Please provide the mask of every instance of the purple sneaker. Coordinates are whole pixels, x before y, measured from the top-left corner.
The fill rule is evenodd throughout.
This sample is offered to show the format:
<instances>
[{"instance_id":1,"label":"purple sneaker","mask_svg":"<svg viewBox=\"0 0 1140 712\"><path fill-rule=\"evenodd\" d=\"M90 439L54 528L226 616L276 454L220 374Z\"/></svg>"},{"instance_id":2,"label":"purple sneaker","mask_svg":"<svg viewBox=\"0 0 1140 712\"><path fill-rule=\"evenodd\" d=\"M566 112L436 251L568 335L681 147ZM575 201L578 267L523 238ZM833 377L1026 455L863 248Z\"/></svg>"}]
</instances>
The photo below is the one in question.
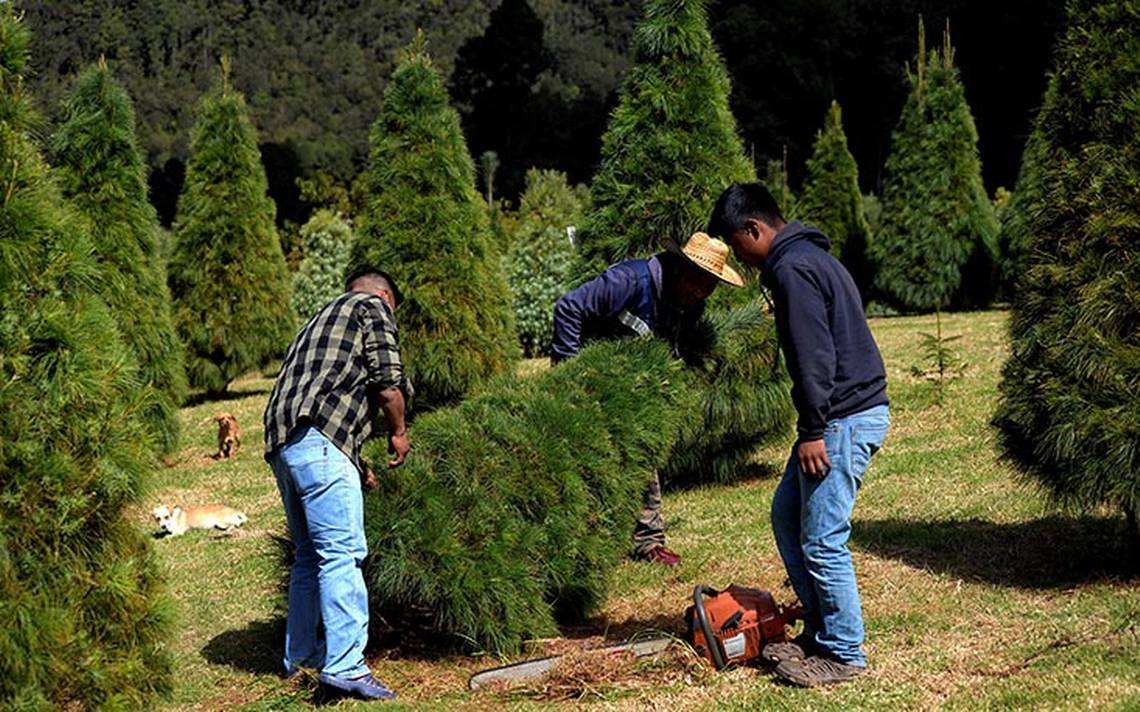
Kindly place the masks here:
<instances>
[{"instance_id":1,"label":"purple sneaker","mask_svg":"<svg viewBox=\"0 0 1140 712\"><path fill-rule=\"evenodd\" d=\"M319 682L344 694L350 694L366 700L391 700L397 697L396 693L374 678L371 672L360 677L350 679L337 677L323 673L319 674Z\"/></svg>"}]
</instances>

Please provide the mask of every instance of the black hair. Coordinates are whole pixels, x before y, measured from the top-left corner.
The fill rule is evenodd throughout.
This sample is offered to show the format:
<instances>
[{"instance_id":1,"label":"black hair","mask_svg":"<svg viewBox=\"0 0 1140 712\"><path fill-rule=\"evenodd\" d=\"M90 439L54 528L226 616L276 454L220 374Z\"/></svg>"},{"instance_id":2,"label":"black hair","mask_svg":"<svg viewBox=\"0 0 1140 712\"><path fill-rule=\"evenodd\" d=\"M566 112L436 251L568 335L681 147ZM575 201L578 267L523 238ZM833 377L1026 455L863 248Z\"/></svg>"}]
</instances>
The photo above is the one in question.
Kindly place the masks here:
<instances>
[{"instance_id":1,"label":"black hair","mask_svg":"<svg viewBox=\"0 0 1140 712\"><path fill-rule=\"evenodd\" d=\"M784 221L777 203L769 190L761 182L753 183L734 183L722 192L715 205L710 220L707 231L710 236L725 238L744 227L746 220L757 219L771 226L775 227Z\"/></svg>"},{"instance_id":2,"label":"black hair","mask_svg":"<svg viewBox=\"0 0 1140 712\"><path fill-rule=\"evenodd\" d=\"M371 265L361 265L350 271L345 279L345 291L350 290L355 282L366 277L378 277L385 281L392 292L398 306L403 301L403 297L393 278L386 272Z\"/></svg>"}]
</instances>

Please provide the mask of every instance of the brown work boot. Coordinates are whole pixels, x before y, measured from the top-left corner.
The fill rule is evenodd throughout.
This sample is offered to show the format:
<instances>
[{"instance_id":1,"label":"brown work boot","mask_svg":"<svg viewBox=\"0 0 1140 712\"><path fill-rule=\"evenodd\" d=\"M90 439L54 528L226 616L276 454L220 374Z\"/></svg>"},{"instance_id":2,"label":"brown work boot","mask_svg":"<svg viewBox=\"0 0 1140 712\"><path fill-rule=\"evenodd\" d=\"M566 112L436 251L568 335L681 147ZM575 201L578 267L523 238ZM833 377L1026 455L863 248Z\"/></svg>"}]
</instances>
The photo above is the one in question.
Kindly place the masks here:
<instances>
[{"instance_id":1,"label":"brown work boot","mask_svg":"<svg viewBox=\"0 0 1140 712\"><path fill-rule=\"evenodd\" d=\"M842 663L829 657L814 655L801 661L794 661L790 660L782 662L776 667L776 672L779 677L788 682L799 686L810 687L848 682L865 673L865 668Z\"/></svg>"},{"instance_id":2,"label":"brown work boot","mask_svg":"<svg viewBox=\"0 0 1140 712\"><path fill-rule=\"evenodd\" d=\"M678 565L681 560L680 556L662 544L657 544L642 552L639 552L635 558L639 560L663 565L667 567L672 567Z\"/></svg>"},{"instance_id":3,"label":"brown work boot","mask_svg":"<svg viewBox=\"0 0 1140 712\"><path fill-rule=\"evenodd\" d=\"M777 664L787 661L802 661L815 651L814 639L810 636L802 633L793 639L780 642L770 643L764 646L761 651L761 658L765 661L773 664Z\"/></svg>"}]
</instances>

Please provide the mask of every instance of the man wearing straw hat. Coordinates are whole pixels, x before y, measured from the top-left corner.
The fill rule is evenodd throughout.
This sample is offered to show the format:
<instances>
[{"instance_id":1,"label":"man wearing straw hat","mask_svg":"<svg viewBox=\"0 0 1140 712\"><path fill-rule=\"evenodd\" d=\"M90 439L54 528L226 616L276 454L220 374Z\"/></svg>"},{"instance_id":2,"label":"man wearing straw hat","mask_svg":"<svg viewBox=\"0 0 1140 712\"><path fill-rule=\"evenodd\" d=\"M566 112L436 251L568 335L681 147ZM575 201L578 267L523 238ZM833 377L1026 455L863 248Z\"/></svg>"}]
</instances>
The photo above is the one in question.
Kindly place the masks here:
<instances>
[{"instance_id":1,"label":"man wearing straw hat","mask_svg":"<svg viewBox=\"0 0 1140 712\"><path fill-rule=\"evenodd\" d=\"M653 334L668 341L676 352L685 332L697 323L703 313L705 301L721 281L739 288L744 280L725 262L730 249L725 243L698 231L681 248L670 242L667 251L645 258L626 261L607 268L602 274L560 298L554 308L554 328L551 358L553 364L576 355L586 341L599 338L621 338ZM633 537L632 558L674 567L681 558L665 545L664 523L661 513L661 492L659 478L655 473L645 491L642 511L637 515Z\"/></svg>"}]
</instances>

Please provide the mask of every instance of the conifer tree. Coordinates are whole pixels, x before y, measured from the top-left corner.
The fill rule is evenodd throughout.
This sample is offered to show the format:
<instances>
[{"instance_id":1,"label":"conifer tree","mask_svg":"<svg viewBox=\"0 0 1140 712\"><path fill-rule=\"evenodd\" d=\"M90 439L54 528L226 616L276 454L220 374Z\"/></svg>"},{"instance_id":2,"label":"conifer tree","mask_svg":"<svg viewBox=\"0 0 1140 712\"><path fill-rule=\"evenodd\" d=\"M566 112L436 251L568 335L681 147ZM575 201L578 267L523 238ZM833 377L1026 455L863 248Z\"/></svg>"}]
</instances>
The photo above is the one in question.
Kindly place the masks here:
<instances>
[{"instance_id":1,"label":"conifer tree","mask_svg":"<svg viewBox=\"0 0 1140 712\"><path fill-rule=\"evenodd\" d=\"M725 433L710 441L699 434L708 425L691 415L710 402L722 410L735 407L729 393L723 393L725 369L757 347L759 308L753 303L708 321L685 343L683 362L674 358L667 343L653 338L600 342L586 347L577 357L528 378L509 373L491 381L454 408L442 408L418 418L413 428L418 455L381 482L380 496L366 498L366 528L370 550L388 552L372 560L366 575L374 609L399 615L413 609L428 612L427 621L439 639L499 652L514 652L524 639L556 633L556 623L579 620L604 604L611 575L628 550L632 516L639 509L646 479L654 469L675 471L674 460L708 456L701 443L720 442ZM384 443L366 445L365 457L382 459ZM769 395L788 402L787 388ZM771 426L769 421L751 421L756 430Z\"/></svg>"},{"instance_id":2,"label":"conifer tree","mask_svg":"<svg viewBox=\"0 0 1140 712\"><path fill-rule=\"evenodd\" d=\"M350 260L353 241L351 226L337 213L327 209L323 209L316 212L301 230L304 256L293 279L293 304L295 312L302 322L306 321L336 296L344 291L344 281Z\"/></svg>"},{"instance_id":3,"label":"conifer tree","mask_svg":"<svg viewBox=\"0 0 1140 712\"><path fill-rule=\"evenodd\" d=\"M571 287L570 278L575 252L572 241L575 230L588 206L589 196L584 186L573 188L568 185L565 174L556 171L531 169L526 176L527 187L521 198L509 256L509 277L520 341L527 357L548 355L553 333L553 306L555 301Z\"/></svg>"},{"instance_id":4,"label":"conifer tree","mask_svg":"<svg viewBox=\"0 0 1140 712\"><path fill-rule=\"evenodd\" d=\"M421 407L432 407L458 400L480 380L509 369L519 355L510 296L499 246L492 240L488 214L476 191L474 166L463 137L457 112L449 106L447 91L424 46L422 33L402 55L385 91L381 110L372 132L372 151L368 171L369 198L361 229L353 250L352 265L369 264L391 273L405 296L398 315L403 355Z\"/></svg>"},{"instance_id":5,"label":"conifer tree","mask_svg":"<svg viewBox=\"0 0 1140 712\"><path fill-rule=\"evenodd\" d=\"M877 289L897 308L916 311L985 306L992 297L996 280L998 225L982 182L976 130L956 66L948 28L944 34L942 51L926 52L924 31L920 19L918 56L914 72L909 74L911 91L892 137L892 149L887 161L883 203L883 227L872 243Z\"/></svg>"},{"instance_id":6,"label":"conifer tree","mask_svg":"<svg viewBox=\"0 0 1140 712\"><path fill-rule=\"evenodd\" d=\"M826 117L824 127L817 135L812 157L807 162L807 175L801 196L797 204L796 218L820 227L829 239L831 253L841 260L853 276L865 301L870 284L871 276L865 253L869 244L870 230L864 210L864 199L859 189L857 165L849 150L842 124L841 110L838 102L833 101Z\"/></svg>"},{"instance_id":7,"label":"conifer tree","mask_svg":"<svg viewBox=\"0 0 1140 712\"><path fill-rule=\"evenodd\" d=\"M755 173L744 153L728 103L730 80L707 27L705 0L649 0L635 37L635 65L627 72L618 103L603 137L601 165L590 186L594 205L581 230L581 276L592 276L612 263L657 252L668 238L682 242L694 231L703 228L717 196L734 181L755 181Z\"/></svg>"},{"instance_id":8,"label":"conifer tree","mask_svg":"<svg viewBox=\"0 0 1140 712\"><path fill-rule=\"evenodd\" d=\"M283 353L294 332L290 298L291 282L274 222L275 208L267 193L267 179L260 157L255 129L249 120L243 96L229 84L229 60L223 59L221 84L204 96L200 103L198 121L191 135L191 154L174 226L175 246L169 267L168 281L175 301L175 321L187 350L186 363L190 385L214 395L224 392L231 380Z\"/></svg>"},{"instance_id":9,"label":"conifer tree","mask_svg":"<svg viewBox=\"0 0 1140 712\"><path fill-rule=\"evenodd\" d=\"M788 220L797 218L797 199L789 184L787 165L787 149L785 146L782 159L769 159L766 164L764 183L771 193L777 204L783 217Z\"/></svg>"},{"instance_id":10,"label":"conifer tree","mask_svg":"<svg viewBox=\"0 0 1140 712\"><path fill-rule=\"evenodd\" d=\"M1140 512L1140 171L1140 105L1135 101L1140 78L1140 13L1130 4L1102 0L1070 0L1067 31L1058 48L1055 69L1036 121L1014 202L1027 244L1012 295L1012 352L1003 372L1000 404L995 418L1004 450L1030 478L1063 502L1089 507L1104 503L1122 507L1128 515L1135 544L1140 545L1135 523Z\"/></svg>"},{"instance_id":11,"label":"conifer tree","mask_svg":"<svg viewBox=\"0 0 1140 712\"><path fill-rule=\"evenodd\" d=\"M175 451L178 440L178 407L186 395L187 386L183 363L183 348L174 327L165 264L159 250L159 227L156 212L148 200L145 167L136 143L133 105L127 93L115 81L102 61L81 74L72 97L64 104L64 120L51 145L65 197L70 198L86 221L102 271L99 292L111 310L129 351L138 357L143 383L157 392L152 406L142 415L164 455Z\"/></svg>"},{"instance_id":12,"label":"conifer tree","mask_svg":"<svg viewBox=\"0 0 1140 712\"><path fill-rule=\"evenodd\" d=\"M114 709L151 707L172 684L172 669L163 645L170 635L170 610L157 561L147 539L123 512L138 501L153 455L149 434L136 414L150 407L151 390L142 387L135 361L116 330L116 317L98 297L101 270L83 220L71 211L28 133L34 113L22 92L30 36L8 6L0 8L0 168L5 188L0 194L0 442L0 670L0 698L7 709Z\"/></svg>"}]
</instances>

